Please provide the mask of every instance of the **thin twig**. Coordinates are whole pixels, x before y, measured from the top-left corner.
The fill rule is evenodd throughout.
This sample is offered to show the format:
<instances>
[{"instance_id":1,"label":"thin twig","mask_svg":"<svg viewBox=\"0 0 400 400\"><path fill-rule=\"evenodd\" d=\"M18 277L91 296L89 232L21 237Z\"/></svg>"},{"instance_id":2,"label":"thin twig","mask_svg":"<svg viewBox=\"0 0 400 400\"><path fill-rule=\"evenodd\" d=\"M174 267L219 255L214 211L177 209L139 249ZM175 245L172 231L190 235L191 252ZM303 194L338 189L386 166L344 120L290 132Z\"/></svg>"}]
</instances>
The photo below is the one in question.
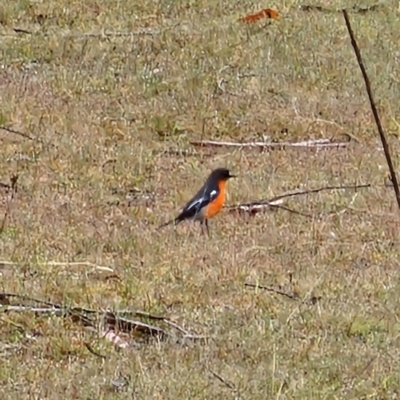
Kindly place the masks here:
<instances>
[{"instance_id":1,"label":"thin twig","mask_svg":"<svg viewBox=\"0 0 400 400\"><path fill-rule=\"evenodd\" d=\"M5 126L0 126L0 130L1 129L5 131L30 140L33 141L37 140L40 141L40 139L35 139L37 138L33 137L26 133L9 128Z\"/></svg>"},{"instance_id":2,"label":"thin twig","mask_svg":"<svg viewBox=\"0 0 400 400\"><path fill-rule=\"evenodd\" d=\"M47 314L53 314L57 316L70 316L75 322L79 321L83 323L84 325L89 326L94 326L93 322L86 316L77 310L64 307L57 308L55 307L46 308L42 307L18 306L12 305L3 305L5 306L0 305L0 310L3 312L29 312Z\"/></svg>"},{"instance_id":3,"label":"thin twig","mask_svg":"<svg viewBox=\"0 0 400 400\"><path fill-rule=\"evenodd\" d=\"M333 186L328 186L314 189L304 190L300 190L286 193L275 197L267 201L270 203L276 202L278 200L295 196L312 194L317 193L322 191L343 190L353 189L355 190L365 188L369 188L373 185L369 184L363 184L359 185L355 185Z\"/></svg>"},{"instance_id":4,"label":"thin twig","mask_svg":"<svg viewBox=\"0 0 400 400\"><path fill-rule=\"evenodd\" d=\"M167 149L158 155L160 156L164 156L166 155L171 156L176 156L195 157L199 155L198 151L194 150L194 151L185 150L181 149L182 150L176 149ZM203 153L202 156L209 157L213 156L211 155L213 154L207 154Z\"/></svg>"},{"instance_id":5,"label":"thin twig","mask_svg":"<svg viewBox=\"0 0 400 400\"><path fill-rule=\"evenodd\" d=\"M108 267L100 266L90 262L86 261L66 262L48 261L50 262L45 262L41 263L42 265L55 266L85 266L97 268L104 270L106 270L109 272L114 272L113 268Z\"/></svg>"},{"instance_id":6,"label":"thin twig","mask_svg":"<svg viewBox=\"0 0 400 400\"><path fill-rule=\"evenodd\" d=\"M24 312L45 313L53 313L57 315L63 314L65 312L63 309L59 308L52 308L34 307L24 306L0 305L0 310L3 312Z\"/></svg>"},{"instance_id":7,"label":"thin twig","mask_svg":"<svg viewBox=\"0 0 400 400\"><path fill-rule=\"evenodd\" d=\"M86 342L84 344L88 351L92 354L100 358L104 359L108 358L106 356L102 355L94 350L90 344Z\"/></svg>"},{"instance_id":8,"label":"thin twig","mask_svg":"<svg viewBox=\"0 0 400 400\"><path fill-rule=\"evenodd\" d=\"M342 10L339 10L331 9L316 5L302 5L298 7L301 11L317 11L327 13L337 13L341 11ZM365 14L366 12L375 11L380 7L383 5L379 3L367 7L359 7L355 6L347 8L346 11L354 13Z\"/></svg>"},{"instance_id":9,"label":"thin twig","mask_svg":"<svg viewBox=\"0 0 400 400\"><path fill-rule=\"evenodd\" d=\"M183 328L174 322L168 319L163 319L163 323L164 322L168 325L169 325L173 327L185 335L190 336L191 334Z\"/></svg>"},{"instance_id":10,"label":"thin twig","mask_svg":"<svg viewBox=\"0 0 400 400\"><path fill-rule=\"evenodd\" d=\"M146 334L153 336L166 337L171 336L170 333L159 327L141 322L142 321L133 320L121 317L111 312L107 312L105 316L106 323L112 326L118 326L118 328L126 332L134 331Z\"/></svg>"},{"instance_id":11,"label":"thin twig","mask_svg":"<svg viewBox=\"0 0 400 400\"><path fill-rule=\"evenodd\" d=\"M223 377L219 374L211 370L210 368L206 367L209 372L222 383L231 390L235 392L239 391L238 390L233 383L232 383Z\"/></svg>"},{"instance_id":12,"label":"thin twig","mask_svg":"<svg viewBox=\"0 0 400 400\"><path fill-rule=\"evenodd\" d=\"M199 340L204 340L209 339L209 336L205 335L188 334L184 334L182 338L182 339Z\"/></svg>"},{"instance_id":13,"label":"thin twig","mask_svg":"<svg viewBox=\"0 0 400 400\"><path fill-rule=\"evenodd\" d=\"M245 283L244 285L248 287L256 288L269 291L283 296L287 297L291 299L296 300L299 298L296 294L292 293L286 292L281 289L270 286L265 286L257 284L251 283Z\"/></svg>"},{"instance_id":14,"label":"thin twig","mask_svg":"<svg viewBox=\"0 0 400 400\"><path fill-rule=\"evenodd\" d=\"M283 149L287 147L296 148L337 148L349 146L349 142L332 142L328 139L318 139L316 140L312 140L297 142L249 142L245 143L233 142L221 142L208 140L196 141L192 141L189 143L195 146L210 147L228 147L251 148L272 148Z\"/></svg>"},{"instance_id":15,"label":"thin twig","mask_svg":"<svg viewBox=\"0 0 400 400\"><path fill-rule=\"evenodd\" d=\"M161 321L168 320L165 316L157 315L142 311L125 309L127 310L120 310L117 312L119 316L120 315L125 315L123 316L129 315L143 317L153 320L159 320Z\"/></svg>"},{"instance_id":16,"label":"thin twig","mask_svg":"<svg viewBox=\"0 0 400 400\"><path fill-rule=\"evenodd\" d=\"M161 30L155 30L150 28L140 29L136 31L98 31L78 33L71 33L66 35L66 37L112 37L135 36L154 36L160 34Z\"/></svg>"},{"instance_id":17,"label":"thin twig","mask_svg":"<svg viewBox=\"0 0 400 400\"><path fill-rule=\"evenodd\" d=\"M5 228L6 222L10 212L12 202L14 201L15 195L17 191L17 187L18 175L14 175L10 178L10 182L11 194L9 200L8 198L6 204L6 208L0 227L0 235L3 233Z\"/></svg>"},{"instance_id":18,"label":"thin twig","mask_svg":"<svg viewBox=\"0 0 400 400\"><path fill-rule=\"evenodd\" d=\"M253 202L255 203L241 204L236 206L232 206L228 207L228 211L231 213L239 212L246 213L253 215L257 214L257 213L265 211L269 209L282 209L291 213L302 216L308 218L313 218L313 215L306 213L301 212L279 204L269 203L263 203Z\"/></svg>"},{"instance_id":19,"label":"thin twig","mask_svg":"<svg viewBox=\"0 0 400 400\"><path fill-rule=\"evenodd\" d=\"M90 267L97 270L109 272L116 272L110 267L97 265L93 263L87 261L69 262L65 262L50 261L46 262L39 262L38 265L45 266L64 267L83 266ZM0 260L0 265L4 265L13 266L18 265L18 263L12 261L4 260Z\"/></svg>"},{"instance_id":20,"label":"thin twig","mask_svg":"<svg viewBox=\"0 0 400 400\"><path fill-rule=\"evenodd\" d=\"M360 185L331 186L329 186L314 189L302 190L298 190L285 193L281 195L276 196L270 199L266 199L258 201L251 202L234 205L227 207L229 212L233 212L242 211L255 214L255 213L266 210L269 208L281 208L291 212L297 214L307 217L312 217L312 215L300 212L286 207L282 205L284 199L296 196L312 194L324 191L341 190L346 190L351 189L355 190L365 188L369 188L373 185L369 184L364 184Z\"/></svg>"},{"instance_id":21,"label":"thin twig","mask_svg":"<svg viewBox=\"0 0 400 400\"><path fill-rule=\"evenodd\" d=\"M63 308L62 306L56 303L40 300L24 295L20 295L15 293L9 293L3 292L1 293L0 294L0 305L2 304L2 300L4 300L9 297L13 298L17 298L23 301L33 302L39 304L46 305L50 307L61 309Z\"/></svg>"},{"instance_id":22,"label":"thin twig","mask_svg":"<svg viewBox=\"0 0 400 400\"><path fill-rule=\"evenodd\" d=\"M358 45L355 39L354 33L351 26L347 11L344 8L342 11L350 38L357 60L359 66L361 70L364 80L371 108L380 137L384 151L395 193L399 210L400 212L400 191L389 148L381 123L379 115L374 101L369 78L366 71Z\"/></svg>"},{"instance_id":23,"label":"thin twig","mask_svg":"<svg viewBox=\"0 0 400 400\"><path fill-rule=\"evenodd\" d=\"M294 214L308 218L313 218L313 215L292 209L288 207L281 205L273 204L269 207L280 209L282 209L291 213Z\"/></svg>"},{"instance_id":24,"label":"thin twig","mask_svg":"<svg viewBox=\"0 0 400 400\"><path fill-rule=\"evenodd\" d=\"M32 35L33 32L20 28L13 28L13 31L17 33L21 33L25 34Z\"/></svg>"},{"instance_id":25,"label":"thin twig","mask_svg":"<svg viewBox=\"0 0 400 400\"><path fill-rule=\"evenodd\" d=\"M364 373L374 362L378 357L378 355L376 355L372 357L361 370L357 372L356 376L357 378L361 377Z\"/></svg>"},{"instance_id":26,"label":"thin twig","mask_svg":"<svg viewBox=\"0 0 400 400\"><path fill-rule=\"evenodd\" d=\"M69 37L80 38L96 37L107 38L113 37L142 36L154 36L159 35L162 31L160 30L148 28L140 29L134 31L103 31L81 32L70 32L60 36L67 38ZM9 34L11 33L4 34L0 34L1 37L17 37L21 34L32 35L40 35L45 37L49 35L49 33L38 30L39 31L28 31L23 29L15 28L13 30L16 34Z\"/></svg>"}]
</instances>

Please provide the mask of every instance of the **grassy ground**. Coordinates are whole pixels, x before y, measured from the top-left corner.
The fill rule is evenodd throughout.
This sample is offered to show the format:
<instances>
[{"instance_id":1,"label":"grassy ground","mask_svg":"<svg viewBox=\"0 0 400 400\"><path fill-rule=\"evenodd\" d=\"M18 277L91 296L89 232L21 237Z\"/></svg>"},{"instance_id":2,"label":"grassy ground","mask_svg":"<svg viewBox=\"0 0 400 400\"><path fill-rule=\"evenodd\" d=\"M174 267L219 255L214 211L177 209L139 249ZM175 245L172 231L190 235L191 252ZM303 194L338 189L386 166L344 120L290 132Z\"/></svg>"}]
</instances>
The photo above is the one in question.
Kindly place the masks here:
<instances>
[{"instance_id":1,"label":"grassy ground","mask_svg":"<svg viewBox=\"0 0 400 400\"><path fill-rule=\"evenodd\" d=\"M33 2L18 0L0 4L0 125L29 134L31 139L0 129L0 182L7 183L11 175L19 174L17 198L10 204L5 190L1 193L0 216L10 209L0 240L2 290L52 301L90 308L137 309L168 316L196 333L211 336L206 342L151 341L129 349L116 351L111 342L98 338L70 320L27 313L1 313L0 335L2 399L100 399L227 399L385 399L398 398L400 390L399 333L398 215L392 190L381 186L388 174L360 75L341 13L301 12L297 0L267 3L247 1L231 2L214 0L168 1L102 1L53 0ZM212 168L225 165L241 177L229 182L229 204L267 198L298 188L371 182L373 188L359 191L326 192L290 200L286 205L320 217L309 219L280 210L246 218L224 212L211 222L212 238L199 235L199 226L188 223L158 231L156 226L172 216L202 182ZM373 12L350 15L371 79L396 166L400 150L399 56L400 25L395 2L387 2ZM255 150L197 149L189 144L192 139L241 140L299 140L319 138L343 139L345 133L353 138L348 148L319 151L303 149L261 152ZM281 13L281 21L247 27L236 19L265 7L274 7ZM244 286L245 281L277 286L297 293L304 302ZM107 279L107 273L82 265L65 266L48 263L85 261L113 268L120 279ZM111 380L129 376L130 382L118 392L112 390ZM96 357L83 345L86 341L107 359ZM325 2L323 6L337 8L344 4ZM14 32L13 27L34 33ZM115 35L122 31L133 35Z\"/></svg>"}]
</instances>

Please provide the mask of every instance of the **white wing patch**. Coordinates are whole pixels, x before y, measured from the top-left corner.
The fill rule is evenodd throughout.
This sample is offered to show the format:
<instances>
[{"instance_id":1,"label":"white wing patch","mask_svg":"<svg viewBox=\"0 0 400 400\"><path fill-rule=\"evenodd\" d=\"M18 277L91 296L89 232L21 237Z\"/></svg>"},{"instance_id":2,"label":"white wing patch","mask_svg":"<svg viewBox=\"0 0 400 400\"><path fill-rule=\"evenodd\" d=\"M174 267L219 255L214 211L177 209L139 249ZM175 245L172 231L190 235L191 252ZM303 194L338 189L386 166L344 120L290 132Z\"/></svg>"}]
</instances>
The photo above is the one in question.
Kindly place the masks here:
<instances>
[{"instance_id":1,"label":"white wing patch","mask_svg":"<svg viewBox=\"0 0 400 400\"><path fill-rule=\"evenodd\" d=\"M189 210L193 208L196 208L196 206L202 204L202 203L204 200L203 196L202 198L198 199L190 204L187 208L187 210Z\"/></svg>"},{"instance_id":2,"label":"white wing patch","mask_svg":"<svg viewBox=\"0 0 400 400\"><path fill-rule=\"evenodd\" d=\"M213 200L215 198L217 194L217 190L212 190L210 193L210 200Z\"/></svg>"},{"instance_id":3,"label":"white wing patch","mask_svg":"<svg viewBox=\"0 0 400 400\"><path fill-rule=\"evenodd\" d=\"M205 190L202 197L197 199L187 206L186 210L190 210L194 208L196 211L196 213L200 212L202 208L210 202L214 200L218 194L218 190L212 190L207 196L206 193L206 188Z\"/></svg>"}]
</instances>

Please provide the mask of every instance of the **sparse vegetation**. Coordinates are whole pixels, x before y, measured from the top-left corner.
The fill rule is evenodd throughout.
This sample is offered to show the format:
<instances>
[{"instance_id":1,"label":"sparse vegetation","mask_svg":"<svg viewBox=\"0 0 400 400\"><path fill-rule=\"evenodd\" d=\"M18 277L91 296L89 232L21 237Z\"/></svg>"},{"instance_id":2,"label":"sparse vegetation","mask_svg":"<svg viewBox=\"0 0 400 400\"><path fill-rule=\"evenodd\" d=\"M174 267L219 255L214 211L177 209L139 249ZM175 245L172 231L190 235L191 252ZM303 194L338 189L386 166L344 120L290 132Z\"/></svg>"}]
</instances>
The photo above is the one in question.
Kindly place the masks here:
<instances>
[{"instance_id":1,"label":"sparse vegetation","mask_svg":"<svg viewBox=\"0 0 400 400\"><path fill-rule=\"evenodd\" d=\"M302 2L292 0L268 4L209 0L170 2L48 0L44 2L10 1L0 4L0 124L10 130L0 129L0 222L7 215L0 237L0 280L3 292L21 294L61 304L94 309L133 309L168 316L186 329L210 337L204 341L149 340L127 349L115 349L113 343L87 330L71 318L24 312L0 313L0 334L2 399L115 399L360 399L395 399L400 393L399 345L399 217L393 189L384 185L388 171L355 58L341 13L299 9ZM387 1L371 12L349 14L368 70L396 168L399 155L399 54L400 26L397 4ZM247 217L224 212L210 223L212 239L201 235L198 225L184 224L158 232L157 225L174 215L213 168L224 165L241 177L228 183L229 205L270 198L290 190L338 185L372 184L363 190L329 191L288 199L286 205L315 217L311 219L278 209ZM298 141L324 138L340 141L350 138L350 146L334 149L287 148L275 150L193 147L191 140L260 141ZM279 12L280 20L243 24L237 19L269 6ZM250 282L294 293L293 298L245 285ZM7 185L16 174L18 191L12 202ZM318 3L333 10L354 5L347 2ZM95 269L88 265L108 266L114 271Z\"/></svg>"}]
</instances>

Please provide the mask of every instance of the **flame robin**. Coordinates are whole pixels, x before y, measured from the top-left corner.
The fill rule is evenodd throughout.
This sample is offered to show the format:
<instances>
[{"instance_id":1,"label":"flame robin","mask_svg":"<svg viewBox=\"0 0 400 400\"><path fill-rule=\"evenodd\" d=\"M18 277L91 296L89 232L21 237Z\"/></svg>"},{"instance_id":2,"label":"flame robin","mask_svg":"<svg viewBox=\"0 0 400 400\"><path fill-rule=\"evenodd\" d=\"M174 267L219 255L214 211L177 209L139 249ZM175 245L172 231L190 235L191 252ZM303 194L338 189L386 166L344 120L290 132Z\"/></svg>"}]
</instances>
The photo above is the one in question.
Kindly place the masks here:
<instances>
[{"instance_id":1,"label":"flame robin","mask_svg":"<svg viewBox=\"0 0 400 400\"><path fill-rule=\"evenodd\" d=\"M160 228L164 227L172 223L176 225L185 220L192 220L199 221L203 230L205 225L208 235L209 231L208 220L217 215L224 206L226 194L226 183L228 179L235 177L235 175L232 175L228 169L224 168L220 168L213 170L202 187L196 194L184 207L180 214L175 218L161 225Z\"/></svg>"}]
</instances>

